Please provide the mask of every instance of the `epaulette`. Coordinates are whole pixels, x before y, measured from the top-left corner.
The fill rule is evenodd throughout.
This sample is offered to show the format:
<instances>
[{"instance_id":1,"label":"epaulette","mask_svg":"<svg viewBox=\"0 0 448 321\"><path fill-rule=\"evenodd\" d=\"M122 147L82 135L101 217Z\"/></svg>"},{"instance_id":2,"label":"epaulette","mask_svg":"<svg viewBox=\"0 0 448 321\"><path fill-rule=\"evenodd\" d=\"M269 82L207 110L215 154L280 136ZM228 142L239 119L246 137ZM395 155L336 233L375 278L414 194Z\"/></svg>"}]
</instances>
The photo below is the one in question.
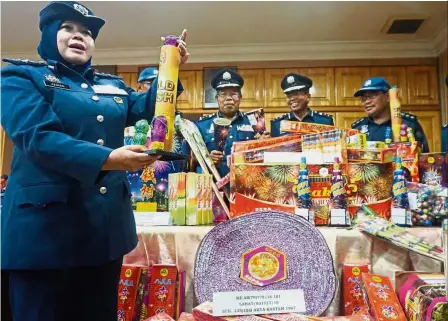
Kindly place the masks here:
<instances>
[{"instance_id":1,"label":"epaulette","mask_svg":"<svg viewBox=\"0 0 448 321\"><path fill-rule=\"evenodd\" d=\"M407 120L415 121L417 120L417 116L404 112L401 112L401 113L402 118L409 119Z\"/></svg>"},{"instance_id":2,"label":"epaulette","mask_svg":"<svg viewBox=\"0 0 448 321\"><path fill-rule=\"evenodd\" d=\"M366 119L366 117L362 117L364 118L359 119L351 124L351 126L352 128L360 123Z\"/></svg>"},{"instance_id":3,"label":"epaulette","mask_svg":"<svg viewBox=\"0 0 448 321\"><path fill-rule=\"evenodd\" d=\"M19 59L9 58L5 58L1 60L15 65L22 65L41 66L46 66L47 64L47 62L43 61L34 61L26 59Z\"/></svg>"},{"instance_id":4,"label":"epaulette","mask_svg":"<svg viewBox=\"0 0 448 321\"><path fill-rule=\"evenodd\" d=\"M448 128L448 124L447 124L442 127L444 128Z\"/></svg>"},{"instance_id":5,"label":"epaulette","mask_svg":"<svg viewBox=\"0 0 448 321\"><path fill-rule=\"evenodd\" d=\"M274 122L286 119L288 117L289 113L285 113L287 114L284 114L280 116L279 116L276 118L272 119L273 123Z\"/></svg>"},{"instance_id":6,"label":"epaulette","mask_svg":"<svg viewBox=\"0 0 448 321\"><path fill-rule=\"evenodd\" d=\"M217 114L213 113L211 114L210 114L200 117L201 118L197 121L202 121L207 120L211 118Z\"/></svg>"},{"instance_id":7,"label":"epaulette","mask_svg":"<svg viewBox=\"0 0 448 321\"><path fill-rule=\"evenodd\" d=\"M95 71L95 76L97 76L102 78L106 78L117 79L122 80L123 78L119 76L111 74L96 72Z\"/></svg>"},{"instance_id":8,"label":"epaulette","mask_svg":"<svg viewBox=\"0 0 448 321\"><path fill-rule=\"evenodd\" d=\"M329 118L333 118L333 116L326 113L320 112L314 112L314 113L319 115L320 116L326 117Z\"/></svg>"}]
</instances>

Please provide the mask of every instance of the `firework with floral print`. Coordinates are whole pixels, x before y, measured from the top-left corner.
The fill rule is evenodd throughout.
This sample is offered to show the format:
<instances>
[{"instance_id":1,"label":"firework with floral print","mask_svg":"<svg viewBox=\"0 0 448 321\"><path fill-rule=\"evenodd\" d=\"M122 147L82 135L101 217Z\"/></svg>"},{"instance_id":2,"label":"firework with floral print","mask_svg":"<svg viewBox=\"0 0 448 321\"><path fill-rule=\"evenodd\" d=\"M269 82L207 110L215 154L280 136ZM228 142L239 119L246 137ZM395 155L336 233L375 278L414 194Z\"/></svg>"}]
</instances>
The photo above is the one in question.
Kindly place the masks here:
<instances>
[{"instance_id":1,"label":"firework with floral print","mask_svg":"<svg viewBox=\"0 0 448 321\"><path fill-rule=\"evenodd\" d=\"M286 189L285 185L278 181L272 179L266 178L261 181L260 185L256 188L256 192L258 196L259 199L265 201L273 201L278 198L280 198L286 196Z\"/></svg>"},{"instance_id":2,"label":"firework with floral print","mask_svg":"<svg viewBox=\"0 0 448 321\"><path fill-rule=\"evenodd\" d=\"M349 172L349 176L351 181L362 181L366 183L367 182L381 175L380 168L376 165L378 164L358 163L352 163L348 165Z\"/></svg>"},{"instance_id":3,"label":"firework with floral print","mask_svg":"<svg viewBox=\"0 0 448 321\"><path fill-rule=\"evenodd\" d=\"M273 166L269 166L267 170L267 175L271 178L276 180L284 184L288 183L289 182L294 182L297 180L298 170L297 166L291 165L277 165Z\"/></svg>"},{"instance_id":4,"label":"firework with floral print","mask_svg":"<svg viewBox=\"0 0 448 321\"><path fill-rule=\"evenodd\" d=\"M170 166L169 162L163 161L155 161L153 164L149 165L149 167L154 169L154 172L156 175L163 172L168 170Z\"/></svg>"},{"instance_id":5,"label":"firework with floral print","mask_svg":"<svg viewBox=\"0 0 448 321\"><path fill-rule=\"evenodd\" d=\"M263 179L263 174L265 170L265 168L260 166L238 166L236 172L237 170L237 175L239 180L238 183L243 185L246 188L253 188L259 182Z\"/></svg>"},{"instance_id":6,"label":"firework with floral print","mask_svg":"<svg viewBox=\"0 0 448 321\"><path fill-rule=\"evenodd\" d=\"M379 200L387 199L387 198L391 197L392 186L392 182L386 177L379 176L371 180L364 186L364 190L367 198L368 195L370 201L374 200L378 201Z\"/></svg>"}]
</instances>

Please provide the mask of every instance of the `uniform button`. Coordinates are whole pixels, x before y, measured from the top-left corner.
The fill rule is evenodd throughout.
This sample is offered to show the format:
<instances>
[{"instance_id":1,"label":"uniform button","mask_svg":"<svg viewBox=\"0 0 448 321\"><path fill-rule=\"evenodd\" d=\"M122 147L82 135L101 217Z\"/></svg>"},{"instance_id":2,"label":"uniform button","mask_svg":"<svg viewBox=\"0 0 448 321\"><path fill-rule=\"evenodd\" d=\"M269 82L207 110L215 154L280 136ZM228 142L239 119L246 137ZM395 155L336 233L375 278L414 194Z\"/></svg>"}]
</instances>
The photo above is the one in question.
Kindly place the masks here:
<instances>
[{"instance_id":1,"label":"uniform button","mask_svg":"<svg viewBox=\"0 0 448 321\"><path fill-rule=\"evenodd\" d=\"M247 141L249 138L250 137L246 137Z\"/></svg>"},{"instance_id":2,"label":"uniform button","mask_svg":"<svg viewBox=\"0 0 448 321\"><path fill-rule=\"evenodd\" d=\"M98 101L99 101L99 97L95 95L91 97L93 99L91 100Z\"/></svg>"},{"instance_id":3,"label":"uniform button","mask_svg":"<svg viewBox=\"0 0 448 321\"><path fill-rule=\"evenodd\" d=\"M210 139L213 141L214 141L214 138Z\"/></svg>"},{"instance_id":4,"label":"uniform button","mask_svg":"<svg viewBox=\"0 0 448 321\"><path fill-rule=\"evenodd\" d=\"M234 137L232 135L228 137L231 139Z\"/></svg>"},{"instance_id":5,"label":"uniform button","mask_svg":"<svg viewBox=\"0 0 448 321\"><path fill-rule=\"evenodd\" d=\"M85 89L89 87L88 86L86 83L82 83L81 86L81 87Z\"/></svg>"},{"instance_id":6,"label":"uniform button","mask_svg":"<svg viewBox=\"0 0 448 321\"><path fill-rule=\"evenodd\" d=\"M104 195L105 194L107 193L107 188L105 187L101 187L99 191L100 191L100 193Z\"/></svg>"},{"instance_id":7,"label":"uniform button","mask_svg":"<svg viewBox=\"0 0 448 321\"><path fill-rule=\"evenodd\" d=\"M103 146L104 144L104 140L102 139L98 139L97 142L97 144Z\"/></svg>"},{"instance_id":8,"label":"uniform button","mask_svg":"<svg viewBox=\"0 0 448 321\"><path fill-rule=\"evenodd\" d=\"M102 115L98 115L97 117L97 121L101 123L102 122L104 121L104 116Z\"/></svg>"},{"instance_id":9,"label":"uniform button","mask_svg":"<svg viewBox=\"0 0 448 321\"><path fill-rule=\"evenodd\" d=\"M229 125L229 128L232 128L232 125Z\"/></svg>"}]
</instances>

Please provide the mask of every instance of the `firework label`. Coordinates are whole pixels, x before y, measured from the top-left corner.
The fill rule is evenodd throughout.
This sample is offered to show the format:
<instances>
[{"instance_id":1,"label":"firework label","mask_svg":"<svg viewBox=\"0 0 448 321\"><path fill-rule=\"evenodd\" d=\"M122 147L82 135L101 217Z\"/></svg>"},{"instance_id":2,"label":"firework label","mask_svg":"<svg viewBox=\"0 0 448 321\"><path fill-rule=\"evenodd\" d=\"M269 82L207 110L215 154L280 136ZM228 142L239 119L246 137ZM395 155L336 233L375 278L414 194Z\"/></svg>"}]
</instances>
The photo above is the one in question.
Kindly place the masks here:
<instances>
[{"instance_id":1,"label":"firework label","mask_svg":"<svg viewBox=\"0 0 448 321\"><path fill-rule=\"evenodd\" d=\"M347 210L347 198L344 181L342 175L340 167L339 158L336 157L333 169L332 181L331 188L330 205L331 209L330 214L330 225L335 226L350 226L350 218L349 214Z\"/></svg>"},{"instance_id":2,"label":"firework label","mask_svg":"<svg viewBox=\"0 0 448 321\"><path fill-rule=\"evenodd\" d=\"M144 266L130 265L123 264L120 275L120 279L118 287L118 321L124 321L139 320L143 298L143 294L148 271L148 267Z\"/></svg>"},{"instance_id":3,"label":"firework label","mask_svg":"<svg viewBox=\"0 0 448 321\"><path fill-rule=\"evenodd\" d=\"M176 285L178 273L176 265L155 265L152 267L149 297L148 315L151 316L157 313L158 310L162 310L172 317L174 317L175 311L175 305Z\"/></svg>"},{"instance_id":4,"label":"firework label","mask_svg":"<svg viewBox=\"0 0 448 321\"><path fill-rule=\"evenodd\" d=\"M357 309L362 308L368 308L365 304L363 299L363 295L361 287L361 273L365 273L369 272L368 264L353 265L355 264L343 264L343 299L345 315L352 315Z\"/></svg>"},{"instance_id":5,"label":"firework label","mask_svg":"<svg viewBox=\"0 0 448 321\"><path fill-rule=\"evenodd\" d=\"M225 143L227 138L229 126L231 125L231 121L229 119L223 118L216 118L213 120L214 126L214 138L217 150L219 151L223 151Z\"/></svg>"}]
</instances>

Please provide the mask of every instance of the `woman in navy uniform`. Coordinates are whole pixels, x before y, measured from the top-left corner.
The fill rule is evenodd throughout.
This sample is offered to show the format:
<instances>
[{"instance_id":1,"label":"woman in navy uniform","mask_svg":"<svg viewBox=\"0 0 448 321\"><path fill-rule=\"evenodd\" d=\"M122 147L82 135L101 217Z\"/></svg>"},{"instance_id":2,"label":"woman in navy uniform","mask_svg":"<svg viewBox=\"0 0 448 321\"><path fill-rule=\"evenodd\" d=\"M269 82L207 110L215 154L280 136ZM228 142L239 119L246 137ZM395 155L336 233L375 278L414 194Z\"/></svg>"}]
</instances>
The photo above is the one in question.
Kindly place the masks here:
<instances>
[{"instance_id":1,"label":"woman in navy uniform","mask_svg":"<svg viewBox=\"0 0 448 321\"><path fill-rule=\"evenodd\" d=\"M311 97L309 90L312 87L313 83L311 79L305 76L293 73L288 74L282 79L281 86L286 96L286 101L291 110L291 112L271 120L271 137L276 137L289 134L285 132L281 132L281 122L285 120L329 125L334 126L333 117L325 113L313 111L308 107Z\"/></svg>"},{"instance_id":2,"label":"woman in navy uniform","mask_svg":"<svg viewBox=\"0 0 448 321\"><path fill-rule=\"evenodd\" d=\"M249 119L246 114L239 111L239 107L242 98L241 89L244 84L244 79L237 73L229 69L223 69L216 73L211 81L211 85L217 92L215 97L217 101L219 109L217 113L212 114L202 117L196 124L210 153L211 157L218 169L222 177L228 174L230 170L227 164L227 158L231 153L233 142L251 140L255 138L255 133ZM227 134L224 146L223 151L219 151L214 140L214 118L226 118L232 121Z\"/></svg>"},{"instance_id":3,"label":"woman in navy uniform","mask_svg":"<svg viewBox=\"0 0 448 321\"><path fill-rule=\"evenodd\" d=\"M95 40L105 21L77 2L61 2L49 3L40 13L40 27L42 35L38 50L43 62L6 59L10 64L1 70L2 98L1 124L14 143L12 166L1 212L2 268L10 271L10 288L12 313L14 321L82 321L117 320L117 289L123 256L137 245L136 229L130 201L129 184L125 175L126 170L135 171L157 160L145 154L140 146L123 146L124 128L143 118L151 120L154 114L155 88L147 93L139 94L124 85L120 77L95 72L91 67L91 59L95 46ZM188 57L184 41L185 31L179 42L182 64Z\"/></svg>"}]
</instances>

